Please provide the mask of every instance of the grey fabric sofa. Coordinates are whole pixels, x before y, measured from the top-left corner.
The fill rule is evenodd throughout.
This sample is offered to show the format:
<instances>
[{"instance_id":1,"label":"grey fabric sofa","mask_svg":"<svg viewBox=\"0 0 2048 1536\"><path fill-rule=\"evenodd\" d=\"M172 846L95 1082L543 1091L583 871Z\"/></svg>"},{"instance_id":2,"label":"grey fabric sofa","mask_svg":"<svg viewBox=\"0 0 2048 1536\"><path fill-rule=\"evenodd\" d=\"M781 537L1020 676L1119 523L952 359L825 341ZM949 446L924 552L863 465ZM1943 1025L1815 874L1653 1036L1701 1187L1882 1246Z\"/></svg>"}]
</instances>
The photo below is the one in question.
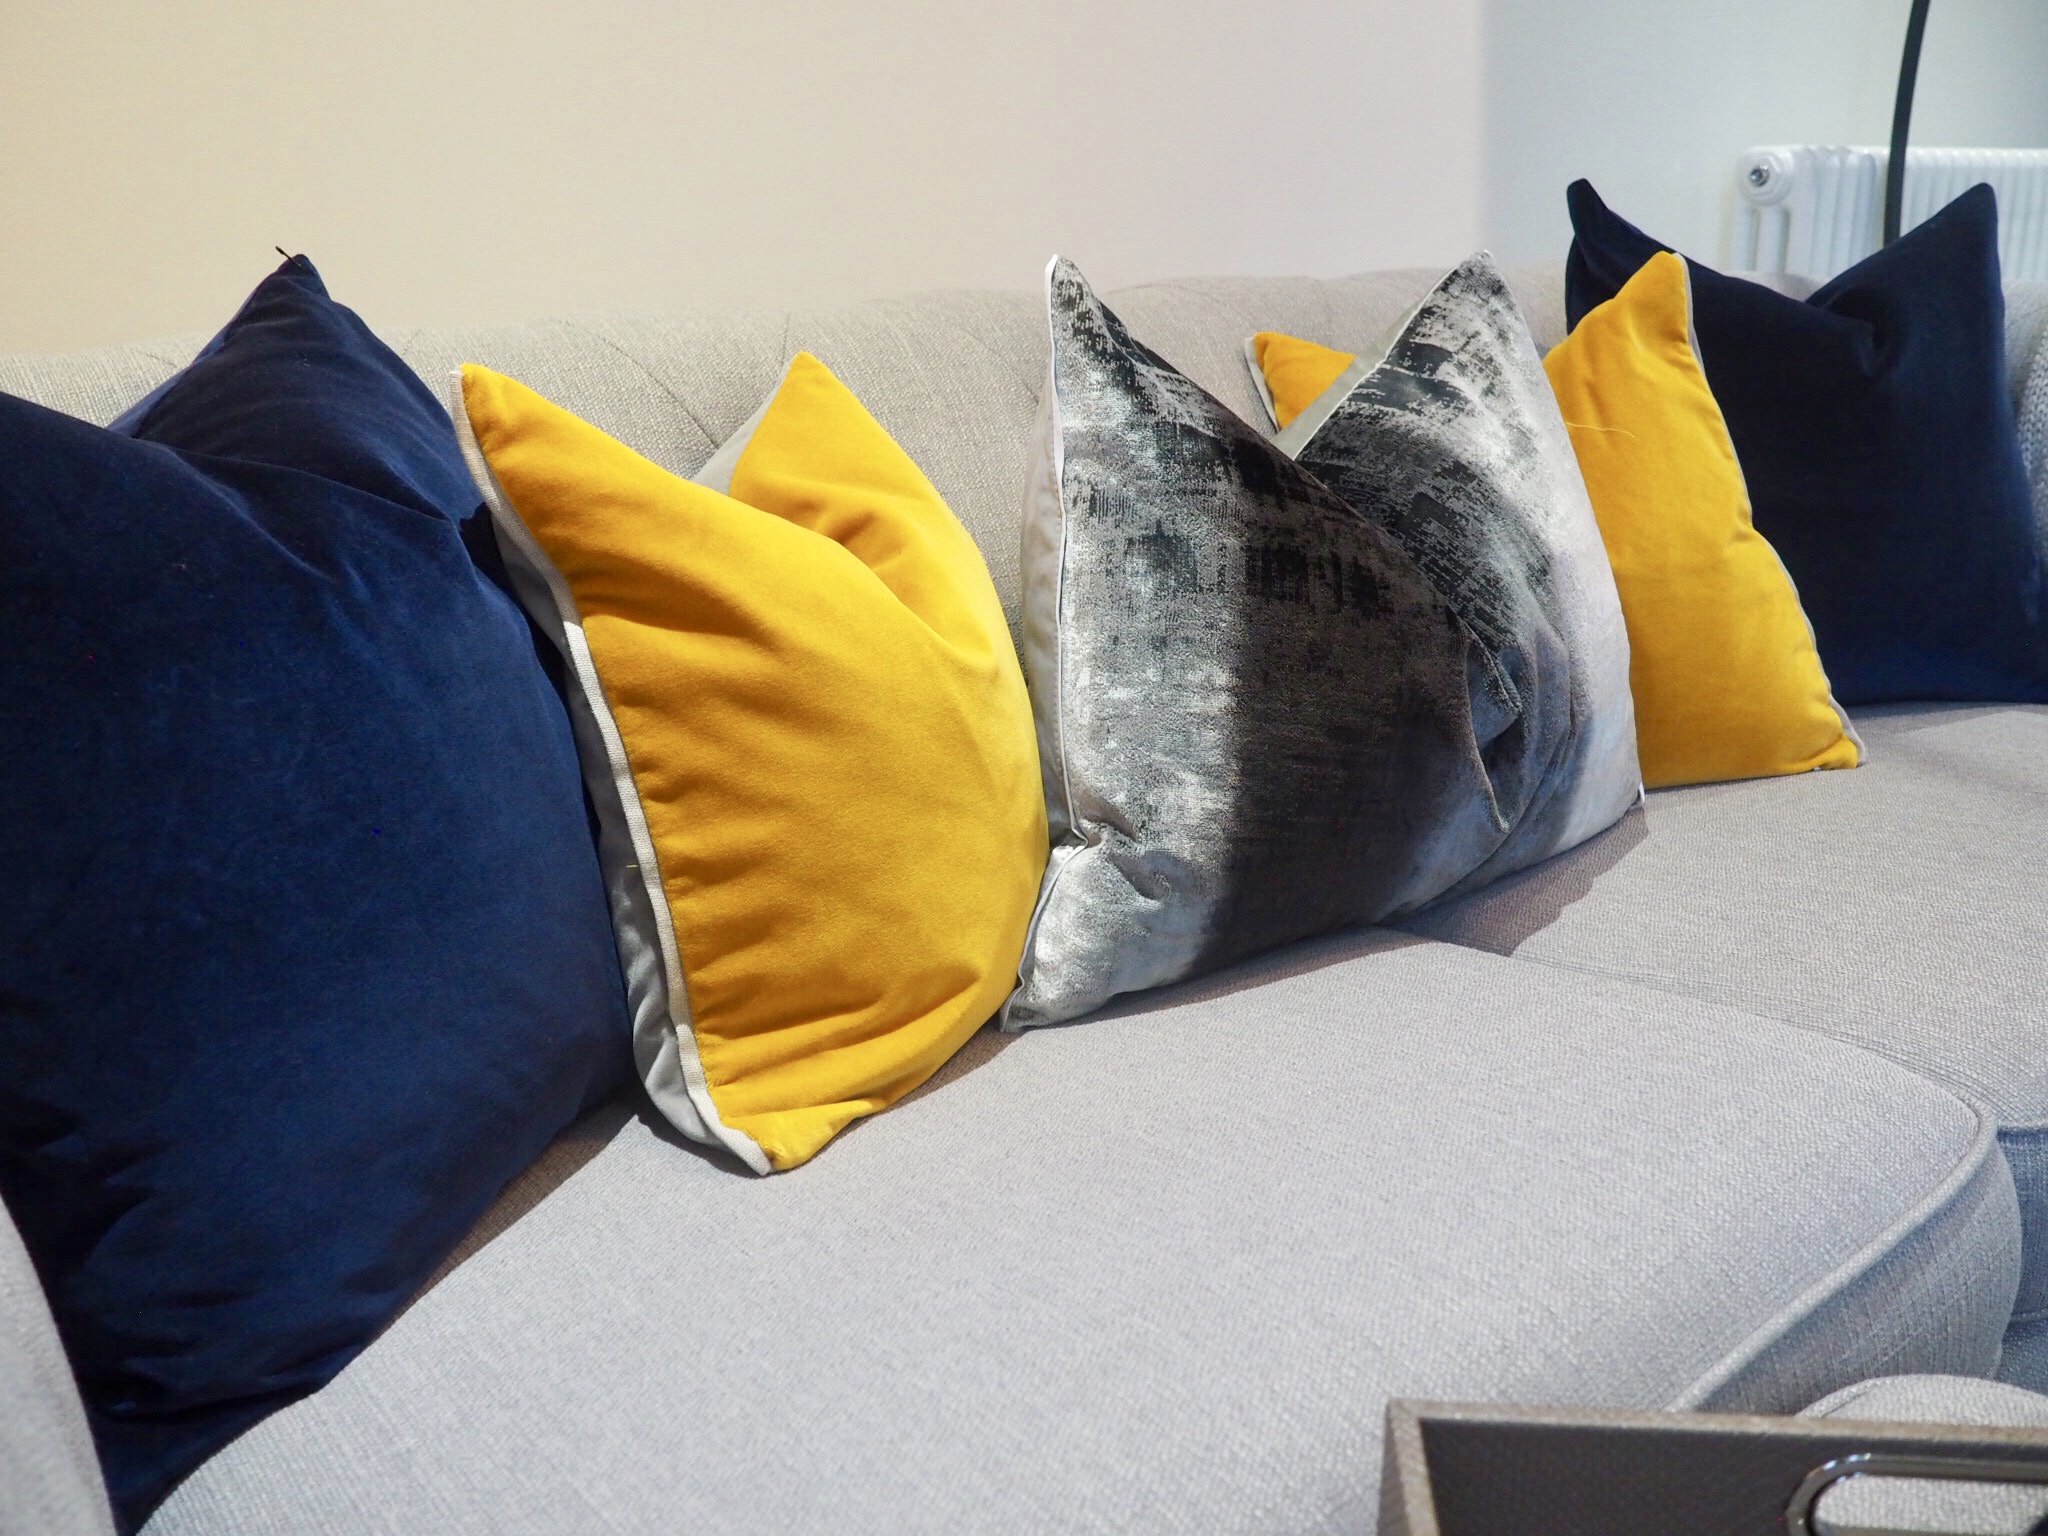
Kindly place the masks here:
<instances>
[{"instance_id":1,"label":"grey fabric sofa","mask_svg":"<svg viewBox=\"0 0 2048 1536\"><path fill-rule=\"evenodd\" d=\"M635 1093L578 1126L507 1193L410 1308L328 1388L259 1425L192 1476L149 1523L150 1534L1371 1530L1388 1397L1790 1412L1869 1377L1922 1372L2048 1385L2048 867L2048 709L1922 706L1862 713L1872 763L1854 773L1667 792L1577 852L1407 926L1327 938L1022 1039L981 1034L936 1080L793 1174L758 1181L673 1135ZM1015 619L1017 512L1046 343L1037 299L1026 292L937 295L834 312L575 322L387 336L429 380L468 360L517 376L675 471L691 472L759 405L794 349L820 354L915 457L977 536ZM1364 348L1438 276L1415 270L1337 280L1180 281L1107 296L1137 334L1247 417L1256 409L1239 344L1259 328ZM0 1533L96 1530L89 1448L19 1247L0 1251ZM188 359L195 341L0 362L0 388L104 421ZM1555 268L1514 274L1540 345L1562 329ZM2015 369L2033 355L2044 311L2030 292L2013 304Z\"/></svg>"}]
</instances>

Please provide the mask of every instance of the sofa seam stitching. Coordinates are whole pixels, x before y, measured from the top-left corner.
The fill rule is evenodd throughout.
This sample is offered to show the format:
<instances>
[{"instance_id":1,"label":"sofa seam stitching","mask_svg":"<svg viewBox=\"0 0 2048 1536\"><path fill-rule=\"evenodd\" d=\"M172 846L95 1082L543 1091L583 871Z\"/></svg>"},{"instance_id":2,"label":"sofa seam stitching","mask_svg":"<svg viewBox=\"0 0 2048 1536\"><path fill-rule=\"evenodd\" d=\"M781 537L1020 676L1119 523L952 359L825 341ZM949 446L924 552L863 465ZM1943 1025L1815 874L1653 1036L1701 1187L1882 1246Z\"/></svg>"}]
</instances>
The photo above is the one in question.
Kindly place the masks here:
<instances>
[{"instance_id":1,"label":"sofa seam stitching","mask_svg":"<svg viewBox=\"0 0 2048 1536\"><path fill-rule=\"evenodd\" d=\"M1958 1204L1960 1198L1987 1168L1993 1155L2000 1156L1995 1119L1981 1106L1957 1098L1957 1102L1973 1114L1977 1130L1955 1164L1912 1208L1883 1228L1857 1250L1784 1303L1742 1341L1703 1372L1672 1402L1675 1407L1692 1407L1712 1393L1730 1385L1744 1369L1762 1358L1769 1346L1786 1338L1793 1328L1818 1314L1823 1306L1847 1293L1854 1281L1875 1272L1885 1260Z\"/></svg>"}]
</instances>

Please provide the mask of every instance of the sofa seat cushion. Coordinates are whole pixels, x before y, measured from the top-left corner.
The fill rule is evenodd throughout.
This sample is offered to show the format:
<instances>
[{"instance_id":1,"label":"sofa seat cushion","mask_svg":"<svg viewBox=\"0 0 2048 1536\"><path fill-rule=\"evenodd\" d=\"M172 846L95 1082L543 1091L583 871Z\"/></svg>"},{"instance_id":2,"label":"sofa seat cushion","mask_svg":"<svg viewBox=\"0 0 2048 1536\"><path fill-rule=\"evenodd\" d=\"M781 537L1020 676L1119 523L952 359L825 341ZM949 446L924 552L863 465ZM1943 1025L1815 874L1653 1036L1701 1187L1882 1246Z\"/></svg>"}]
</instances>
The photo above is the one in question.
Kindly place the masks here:
<instances>
[{"instance_id":1,"label":"sofa seat cushion","mask_svg":"<svg viewBox=\"0 0 2048 1536\"><path fill-rule=\"evenodd\" d=\"M1879 1371L1983 1373L1993 1365L2017 1273L2017 1211L1988 1121L1956 1095L1873 1054L1709 1004L1382 932L1332 938L1103 1012L1081 1027L976 1038L938 1079L798 1172L764 1184L691 1150L642 1103L618 1103L571 1134L501 1205L466 1256L330 1386L260 1425L190 1478L148 1527L151 1536L400 1533L1371 1529L1388 1396L1788 1411Z\"/></svg>"},{"instance_id":2,"label":"sofa seat cushion","mask_svg":"<svg viewBox=\"0 0 2048 1536\"><path fill-rule=\"evenodd\" d=\"M1643 809L1601 839L1486 891L1418 913L1407 925L1419 933L1576 971L1618 976L1692 998L1712 999L1859 1043L1944 1082L1995 1112L2019 1187L2028 1237L2020 1320L2048 1308L2048 863L2040 854L2048 833L2048 707L1914 704L1856 711L1870 759L1859 771L1653 792Z\"/></svg>"}]
</instances>

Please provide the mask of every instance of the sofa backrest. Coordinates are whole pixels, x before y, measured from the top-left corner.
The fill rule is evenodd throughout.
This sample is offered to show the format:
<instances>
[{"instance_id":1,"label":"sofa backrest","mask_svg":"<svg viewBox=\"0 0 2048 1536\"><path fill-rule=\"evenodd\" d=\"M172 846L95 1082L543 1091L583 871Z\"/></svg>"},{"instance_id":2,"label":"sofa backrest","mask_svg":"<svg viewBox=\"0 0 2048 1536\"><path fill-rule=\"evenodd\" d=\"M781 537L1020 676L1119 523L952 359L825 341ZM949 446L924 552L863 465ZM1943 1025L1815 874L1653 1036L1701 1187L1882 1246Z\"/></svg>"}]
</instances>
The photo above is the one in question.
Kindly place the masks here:
<instances>
[{"instance_id":1,"label":"sofa backrest","mask_svg":"<svg viewBox=\"0 0 2048 1536\"><path fill-rule=\"evenodd\" d=\"M811 350L837 372L924 470L980 543L1015 628L1018 598L1018 526L1030 436L1048 350L1042 297L1033 290L934 293L822 311L696 313L664 318L620 317L550 320L503 327L380 331L435 389L463 362L482 363L518 379L676 473L691 474L765 400L794 351ZM1240 347L1258 329L1282 330L1355 351L1373 344L1443 274L1410 268L1325 281L1305 278L1191 279L1136 287L1107 295L1138 337L1250 420L1258 410ZM0 389L103 423L188 361L205 338L194 336L61 356L0 358ZM1541 346L1562 335L1562 269L1554 265L1509 273Z\"/></svg>"},{"instance_id":2,"label":"sofa backrest","mask_svg":"<svg viewBox=\"0 0 2048 1536\"><path fill-rule=\"evenodd\" d=\"M519 379L675 473L692 474L765 400L794 351L811 350L835 370L921 466L979 542L1015 629L1018 605L1018 527L1029 442L1047 351L1042 298L1033 290L939 292L827 310L700 312L676 316L561 319L487 328L384 329L381 333L435 388L462 362L482 363ZM1349 350L1366 350L1406 314L1442 273L1416 267L1327 280L1288 277L1184 279L1119 290L1105 296L1138 337L1247 419L1260 413L1242 357L1242 341L1257 330L1280 330ZM191 336L65 355L0 357L0 390L105 423L188 361L205 338ZM2008 363L2016 403L2048 327L2048 283L2023 283L2009 286ZM1562 267L1555 263L1506 269L1541 351L1563 335Z\"/></svg>"}]
</instances>

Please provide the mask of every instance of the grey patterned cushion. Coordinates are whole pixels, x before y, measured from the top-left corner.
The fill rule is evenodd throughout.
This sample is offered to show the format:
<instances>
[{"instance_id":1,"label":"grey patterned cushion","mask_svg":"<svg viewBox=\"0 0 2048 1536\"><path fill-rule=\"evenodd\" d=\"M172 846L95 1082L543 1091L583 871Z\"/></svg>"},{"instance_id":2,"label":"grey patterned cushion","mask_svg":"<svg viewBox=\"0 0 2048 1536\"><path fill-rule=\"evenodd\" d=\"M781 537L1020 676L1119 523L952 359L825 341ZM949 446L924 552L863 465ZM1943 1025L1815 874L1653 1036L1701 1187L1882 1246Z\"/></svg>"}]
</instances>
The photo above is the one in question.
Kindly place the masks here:
<instances>
[{"instance_id":1,"label":"grey patterned cushion","mask_svg":"<svg viewBox=\"0 0 2048 1536\"><path fill-rule=\"evenodd\" d=\"M1007 1024L1014 1028L1080 1016L1118 994L1193 975L1299 937L1407 910L1444 891L1493 852L1507 832L1485 765L1521 726L1514 689L1409 555L1226 408L1131 336L1069 263L1048 272L1052 350L1039 464L1025 505L1024 630L1055 846Z\"/></svg>"},{"instance_id":2,"label":"grey patterned cushion","mask_svg":"<svg viewBox=\"0 0 2048 1536\"><path fill-rule=\"evenodd\" d=\"M1499 662L1512 689L1519 727L1494 738L1488 770L1512 833L1464 883L1468 888L1542 860L1614 824L1641 796L1627 640L1614 577L1573 450L1525 320L1490 258L1481 252L1448 273L1391 339L1382 357L1362 357L1278 436L1278 445L1402 545Z\"/></svg>"}]
</instances>

